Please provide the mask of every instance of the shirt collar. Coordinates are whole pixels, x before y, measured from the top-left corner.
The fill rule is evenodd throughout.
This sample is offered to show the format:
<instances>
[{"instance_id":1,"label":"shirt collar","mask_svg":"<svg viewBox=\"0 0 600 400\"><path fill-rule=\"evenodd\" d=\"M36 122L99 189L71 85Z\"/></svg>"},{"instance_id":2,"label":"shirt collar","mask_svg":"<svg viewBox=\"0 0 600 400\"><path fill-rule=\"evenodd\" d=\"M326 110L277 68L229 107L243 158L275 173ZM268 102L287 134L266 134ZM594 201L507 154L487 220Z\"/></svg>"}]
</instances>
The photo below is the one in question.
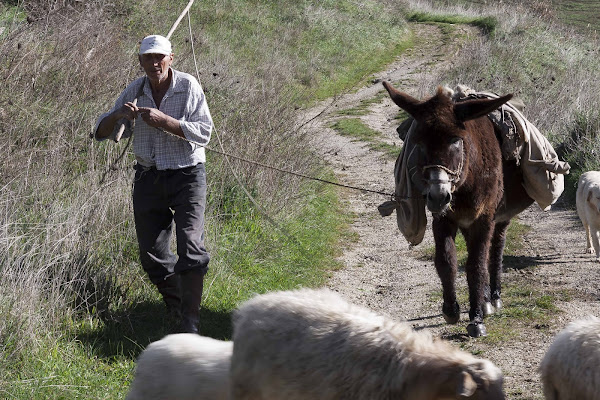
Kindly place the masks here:
<instances>
[{"instance_id":1,"label":"shirt collar","mask_svg":"<svg viewBox=\"0 0 600 400\"><path fill-rule=\"evenodd\" d=\"M168 68L171 72L171 82L169 87L165 95L166 96L173 92L180 92L185 91L185 88L178 84L180 80L180 72L170 67ZM152 98L152 93L149 79L145 79L144 88L144 94Z\"/></svg>"}]
</instances>

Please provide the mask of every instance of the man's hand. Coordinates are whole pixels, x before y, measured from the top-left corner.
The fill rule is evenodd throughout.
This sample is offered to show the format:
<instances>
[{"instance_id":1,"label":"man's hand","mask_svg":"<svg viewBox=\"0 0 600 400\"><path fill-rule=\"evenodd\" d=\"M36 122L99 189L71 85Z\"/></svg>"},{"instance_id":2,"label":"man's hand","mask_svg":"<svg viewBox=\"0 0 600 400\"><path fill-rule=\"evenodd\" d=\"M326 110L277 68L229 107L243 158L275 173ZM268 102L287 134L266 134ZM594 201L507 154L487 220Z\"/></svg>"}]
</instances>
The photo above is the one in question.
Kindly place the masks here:
<instances>
[{"instance_id":1,"label":"man's hand","mask_svg":"<svg viewBox=\"0 0 600 400\"><path fill-rule=\"evenodd\" d=\"M137 118L138 113L140 109L136 106L136 102L127 102L119 109L118 116L120 118L125 118L131 121Z\"/></svg>"},{"instance_id":2,"label":"man's hand","mask_svg":"<svg viewBox=\"0 0 600 400\"><path fill-rule=\"evenodd\" d=\"M167 128L168 116L161 111L155 108L143 107L138 107L137 110L144 122L150 126L156 128Z\"/></svg>"}]
</instances>

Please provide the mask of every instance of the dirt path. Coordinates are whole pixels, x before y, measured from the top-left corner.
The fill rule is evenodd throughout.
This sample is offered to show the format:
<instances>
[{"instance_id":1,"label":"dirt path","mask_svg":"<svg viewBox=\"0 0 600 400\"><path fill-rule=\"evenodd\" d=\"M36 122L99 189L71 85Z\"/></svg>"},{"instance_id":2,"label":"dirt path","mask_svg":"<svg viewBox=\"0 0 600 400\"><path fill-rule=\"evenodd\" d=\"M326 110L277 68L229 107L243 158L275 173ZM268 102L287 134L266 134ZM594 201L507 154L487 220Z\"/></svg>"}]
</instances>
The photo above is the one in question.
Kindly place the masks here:
<instances>
[{"instance_id":1,"label":"dirt path","mask_svg":"<svg viewBox=\"0 0 600 400\"><path fill-rule=\"evenodd\" d=\"M512 309L509 302L504 309L520 311L518 315L505 312L487 319L488 338L470 339L466 334L465 326L468 320L466 298L461 303L463 313L459 325L447 326L441 315L441 286L431 259L424 255L433 248L430 215L426 237L421 245L411 248L397 229L395 215L383 218L377 213L377 206L387 199L381 196L345 189L344 198L355 217L351 228L359 238L348 245L340 259L346 267L334 273L328 285L348 299L398 320L406 319L417 329L425 329L497 364L504 371L506 392L510 399L543 399L537 368L554 335L570 320L590 314L600 315L600 265L593 262L593 257L583 253L585 239L582 226L573 210L561 209L560 199L555 210L544 212L535 204L521 214L518 221L532 228L523 237L524 247L511 256L505 256L504 293L517 292L504 303L520 299L530 305ZM337 134L329 125L341 117L336 111L354 107L362 101L380 96L382 100L370 106L368 115L360 117L365 124L381 133L383 142L401 144L396 135L397 120L392 120L399 110L384 93L381 83L377 82L338 99L332 104L330 100L310 110L305 117L314 119L308 128L317 138L314 145L332 166L340 182L379 191L393 192L393 158L372 150L367 144ZM463 42L478 33L466 28L456 28L451 38L433 25L414 25L420 40L418 48L402 55L379 76L414 96L422 97L423 83L447 67ZM466 278L461 271L457 280L459 291L466 289ZM538 312L548 298L556 300L542 314Z\"/></svg>"}]
</instances>

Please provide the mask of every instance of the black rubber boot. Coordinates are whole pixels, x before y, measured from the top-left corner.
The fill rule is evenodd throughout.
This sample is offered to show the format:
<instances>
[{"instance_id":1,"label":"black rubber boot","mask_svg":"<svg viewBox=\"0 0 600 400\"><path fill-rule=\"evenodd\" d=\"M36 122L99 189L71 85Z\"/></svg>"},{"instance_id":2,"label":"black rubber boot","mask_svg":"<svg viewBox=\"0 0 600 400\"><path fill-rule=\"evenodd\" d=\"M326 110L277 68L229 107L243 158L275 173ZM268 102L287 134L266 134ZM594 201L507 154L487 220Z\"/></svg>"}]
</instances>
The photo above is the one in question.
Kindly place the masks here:
<instances>
[{"instance_id":1,"label":"black rubber boot","mask_svg":"<svg viewBox=\"0 0 600 400\"><path fill-rule=\"evenodd\" d=\"M203 290L204 273L201 271L193 270L189 270L182 273L180 278L181 298L181 314L180 333L199 333L198 327L199 323L199 313Z\"/></svg>"},{"instance_id":2,"label":"black rubber boot","mask_svg":"<svg viewBox=\"0 0 600 400\"><path fill-rule=\"evenodd\" d=\"M158 290L162 296L167 309L168 314L179 319L180 315L181 304L180 287L179 283L180 279L179 275L173 274L157 284L156 285Z\"/></svg>"}]
</instances>

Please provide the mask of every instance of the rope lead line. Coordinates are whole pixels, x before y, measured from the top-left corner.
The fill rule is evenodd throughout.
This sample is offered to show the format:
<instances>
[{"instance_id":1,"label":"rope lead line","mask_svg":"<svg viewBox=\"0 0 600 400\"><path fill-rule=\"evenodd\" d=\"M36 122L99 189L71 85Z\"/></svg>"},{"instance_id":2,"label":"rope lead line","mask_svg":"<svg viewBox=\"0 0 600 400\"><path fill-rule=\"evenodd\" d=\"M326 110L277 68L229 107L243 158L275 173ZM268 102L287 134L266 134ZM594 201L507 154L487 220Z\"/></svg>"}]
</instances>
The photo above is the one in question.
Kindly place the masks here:
<instances>
[{"instance_id":1,"label":"rope lead line","mask_svg":"<svg viewBox=\"0 0 600 400\"><path fill-rule=\"evenodd\" d=\"M312 180L345 188L370 193L382 195L395 199L396 199L396 194L373 190L342 184L319 178L279 168L233 155L223 151L215 150L207 146L186 138L181 137L165 130L159 129L162 132L188 142L194 144L204 147L209 151L222 155L226 157L230 157L238 160L274 170L306 179ZM185 15L188 14L188 21L190 37L190 42L192 45L192 50L197 77L199 78L199 73L196 61L195 50L193 46L193 34L191 28L191 24L189 12L194 0L190 0L175 22L166 36L167 39L169 39ZM111 170L124 155L128 149L131 139L130 135L128 143L123 152L117 159L111 168ZM101 181L102 183L106 176L106 172Z\"/></svg>"},{"instance_id":2,"label":"rope lead line","mask_svg":"<svg viewBox=\"0 0 600 400\"><path fill-rule=\"evenodd\" d=\"M390 197L395 197L394 194L381 191L377 191L363 188L355 187L350 185L342 184L319 178L306 175L272 166L258 162L245 159L241 157L229 154L228 153L215 150L207 146L205 146L206 149L212 152L243 161L267 168L299 177L311 180L313 180L333 185L350 189L359 190L359 191L382 195Z\"/></svg>"},{"instance_id":3,"label":"rope lead line","mask_svg":"<svg viewBox=\"0 0 600 400\"><path fill-rule=\"evenodd\" d=\"M317 181L345 188L376 194L387 196L392 198L396 198L395 194L386 192L367 189L339 183L311 176L288 170L276 167L259 162L251 160L238 156L230 154L224 151L220 151L186 138L181 137L165 130L161 129L159 130L162 132L184 141L201 146L210 151L224 156L229 157L245 162L253 164L280 172L311 180Z\"/></svg>"}]
</instances>

